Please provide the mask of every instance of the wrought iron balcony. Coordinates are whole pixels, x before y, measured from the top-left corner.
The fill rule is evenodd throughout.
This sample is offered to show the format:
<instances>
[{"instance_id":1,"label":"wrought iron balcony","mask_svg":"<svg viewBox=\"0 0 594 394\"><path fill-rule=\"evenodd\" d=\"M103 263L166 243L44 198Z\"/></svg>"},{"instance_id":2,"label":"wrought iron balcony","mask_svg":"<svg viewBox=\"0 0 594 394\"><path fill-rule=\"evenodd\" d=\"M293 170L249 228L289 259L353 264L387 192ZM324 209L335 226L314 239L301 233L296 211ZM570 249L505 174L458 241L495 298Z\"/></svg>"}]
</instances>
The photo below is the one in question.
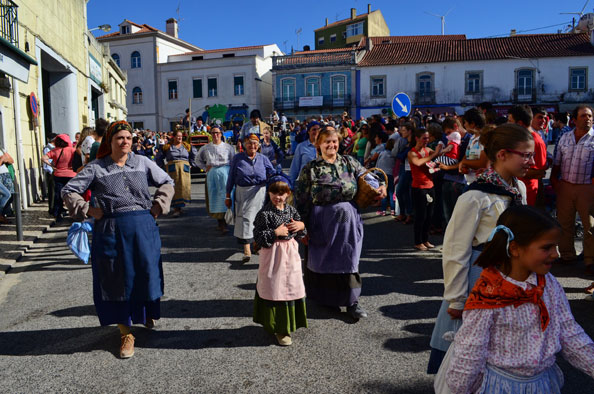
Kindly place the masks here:
<instances>
[{"instance_id":1,"label":"wrought iron balcony","mask_svg":"<svg viewBox=\"0 0 594 394\"><path fill-rule=\"evenodd\" d=\"M299 106L299 96L291 99L281 98L276 98L274 105L275 109L280 110L294 109L303 108L303 109L310 108L342 108L351 106L351 94L345 94L340 97L336 97L332 95L324 95L320 105Z\"/></svg>"},{"instance_id":2,"label":"wrought iron balcony","mask_svg":"<svg viewBox=\"0 0 594 394\"><path fill-rule=\"evenodd\" d=\"M0 37L6 40L11 44L18 48L19 44L18 29L18 6L11 0L0 0Z\"/></svg>"},{"instance_id":3,"label":"wrought iron balcony","mask_svg":"<svg viewBox=\"0 0 594 394\"><path fill-rule=\"evenodd\" d=\"M536 99L536 89L520 89L516 88L512 90L512 101L517 103L520 102L534 102Z\"/></svg>"}]
</instances>

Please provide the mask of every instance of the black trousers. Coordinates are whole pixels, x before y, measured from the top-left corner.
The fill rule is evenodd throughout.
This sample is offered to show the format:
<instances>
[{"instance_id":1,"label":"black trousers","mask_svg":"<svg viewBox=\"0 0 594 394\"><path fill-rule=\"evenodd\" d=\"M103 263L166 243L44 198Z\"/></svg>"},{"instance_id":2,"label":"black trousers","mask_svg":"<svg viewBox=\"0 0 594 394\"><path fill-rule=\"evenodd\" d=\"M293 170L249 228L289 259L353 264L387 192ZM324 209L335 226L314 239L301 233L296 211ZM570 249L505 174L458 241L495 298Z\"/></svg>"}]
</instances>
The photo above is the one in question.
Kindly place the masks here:
<instances>
[{"instance_id":1,"label":"black trousers","mask_svg":"<svg viewBox=\"0 0 594 394\"><path fill-rule=\"evenodd\" d=\"M413 187L411 191L414 210L414 242L416 246L422 243L428 242L429 238L429 230L433 214L435 195L433 188L427 189L422 189Z\"/></svg>"}]
</instances>

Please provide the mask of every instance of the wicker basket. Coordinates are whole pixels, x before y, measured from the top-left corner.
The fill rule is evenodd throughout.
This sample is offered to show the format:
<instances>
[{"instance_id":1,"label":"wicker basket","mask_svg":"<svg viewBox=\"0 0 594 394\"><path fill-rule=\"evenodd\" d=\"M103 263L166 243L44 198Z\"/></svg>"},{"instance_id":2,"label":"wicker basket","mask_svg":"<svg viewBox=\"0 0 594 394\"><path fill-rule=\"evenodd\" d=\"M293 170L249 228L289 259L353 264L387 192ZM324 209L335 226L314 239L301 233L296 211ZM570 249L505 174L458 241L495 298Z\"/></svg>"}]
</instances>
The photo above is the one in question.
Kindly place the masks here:
<instances>
[{"instance_id":1,"label":"wicker basket","mask_svg":"<svg viewBox=\"0 0 594 394\"><path fill-rule=\"evenodd\" d=\"M384 171L379 168L375 167L369 169L363 174L359 177L357 183L358 189L356 194L354 198L354 201L361 210L366 208L372 205L379 203L377 199L381 193L368 184L364 177L373 170L376 170L383 174L386 185L388 182L388 178Z\"/></svg>"}]
</instances>

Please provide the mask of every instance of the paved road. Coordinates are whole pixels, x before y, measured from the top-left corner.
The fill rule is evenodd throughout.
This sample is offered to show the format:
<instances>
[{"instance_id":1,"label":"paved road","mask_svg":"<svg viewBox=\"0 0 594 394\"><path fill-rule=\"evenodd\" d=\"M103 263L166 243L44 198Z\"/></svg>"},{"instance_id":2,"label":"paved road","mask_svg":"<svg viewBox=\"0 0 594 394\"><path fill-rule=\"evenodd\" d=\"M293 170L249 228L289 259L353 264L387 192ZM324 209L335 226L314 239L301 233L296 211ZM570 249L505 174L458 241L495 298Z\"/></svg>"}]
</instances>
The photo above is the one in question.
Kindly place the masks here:
<instances>
[{"instance_id":1,"label":"paved road","mask_svg":"<svg viewBox=\"0 0 594 394\"><path fill-rule=\"evenodd\" d=\"M0 376L3 392L108 392L308 393L432 393L432 379L424 373L428 354L428 342L442 291L440 252L417 252L412 249L412 228L369 213L365 215L365 237L361 268L364 286L361 304L369 313L369 318L355 323L343 313L330 312L308 302L309 328L294 333L294 346L287 348L276 346L273 338L251 320L257 263L257 257L249 265L239 266L240 249L231 236L217 236L215 221L205 215L203 200L203 178L194 178L194 203L180 219L159 218L163 244L166 295L162 300L163 317L154 332L137 326L132 330L137 338L136 355L128 360L117 359L119 338L116 327L99 327L92 302L90 267L74 260L65 245L66 225L52 228L0 282ZM594 336L594 304L584 301L580 292L589 281L578 278L581 266L555 270L569 295L574 313L590 334ZM594 392L594 380L562 363L566 376L566 393Z\"/></svg>"}]
</instances>

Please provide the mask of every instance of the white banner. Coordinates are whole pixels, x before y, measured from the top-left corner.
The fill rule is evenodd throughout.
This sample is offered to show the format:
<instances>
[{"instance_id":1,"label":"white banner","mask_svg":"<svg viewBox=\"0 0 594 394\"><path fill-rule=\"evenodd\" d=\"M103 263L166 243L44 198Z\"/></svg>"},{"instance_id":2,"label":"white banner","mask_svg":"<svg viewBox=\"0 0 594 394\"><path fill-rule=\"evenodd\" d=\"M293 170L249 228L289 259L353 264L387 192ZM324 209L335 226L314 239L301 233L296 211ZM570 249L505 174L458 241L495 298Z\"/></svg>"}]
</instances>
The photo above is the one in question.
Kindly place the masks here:
<instances>
[{"instance_id":1,"label":"white banner","mask_svg":"<svg viewBox=\"0 0 594 394\"><path fill-rule=\"evenodd\" d=\"M300 97L299 100L299 105L300 107L321 106L323 105L323 96L311 96L307 97Z\"/></svg>"}]
</instances>

